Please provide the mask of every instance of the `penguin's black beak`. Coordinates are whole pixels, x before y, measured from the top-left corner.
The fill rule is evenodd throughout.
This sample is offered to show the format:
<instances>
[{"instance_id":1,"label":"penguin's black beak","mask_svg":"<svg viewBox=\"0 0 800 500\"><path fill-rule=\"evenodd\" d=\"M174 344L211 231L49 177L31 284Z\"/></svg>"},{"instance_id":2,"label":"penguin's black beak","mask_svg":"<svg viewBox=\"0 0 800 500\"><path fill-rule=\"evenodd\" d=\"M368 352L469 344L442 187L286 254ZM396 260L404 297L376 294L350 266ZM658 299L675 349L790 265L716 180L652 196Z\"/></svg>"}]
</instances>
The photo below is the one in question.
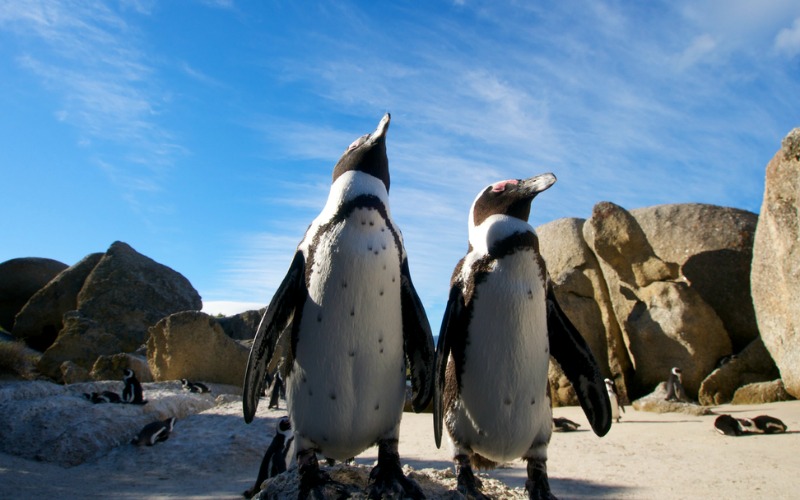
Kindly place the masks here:
<instances>
[{"instance_id":1,"label":"penguin's black beak","mask_svg":"<svg viewBox=\"0 0 800 500\"><path fill-rule=\"evenodd\" d=\"M550 173L547 173L536 176L520 181L517 187L523 195L532 199L534 197L539 193L546 190L554 184L557 180L554 174Z\"/></svg>"},{"instance_id":2,"label":"penguin's black beak","mask_svg":"<svg viewBox=\"0 0 800 500\"><path fill-rule=\"evenodd\" d=\"M374 142L381 138L385 137L386 133L388 130L391 119L390 113L386 113L379 123L375 131L370 135L370 141Z\"/></svg>"}]
</instances>

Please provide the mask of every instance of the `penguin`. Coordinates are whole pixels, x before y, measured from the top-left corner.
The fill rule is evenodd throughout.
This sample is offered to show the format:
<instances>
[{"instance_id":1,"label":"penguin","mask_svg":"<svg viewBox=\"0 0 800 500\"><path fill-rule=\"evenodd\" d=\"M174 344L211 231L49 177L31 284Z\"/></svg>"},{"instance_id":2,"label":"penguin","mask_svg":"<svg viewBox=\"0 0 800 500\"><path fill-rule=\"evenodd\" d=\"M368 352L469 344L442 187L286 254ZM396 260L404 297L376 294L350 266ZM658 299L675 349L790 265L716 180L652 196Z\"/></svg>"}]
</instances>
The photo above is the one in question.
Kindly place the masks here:
<instances>
[{"instance_id":1,"label":"penguin","mask_svg":"<svg viewBox=\"0 0 800 500\"><path fill-rule=\"evenodd\" d=\"M270 396L268 407L268 409L279 409L279 402L281 393L285 391L283 382L282 378L280 374L276 372L273 382L268 392Z\"/></svg>"},{"instance_id":2,"label":"penguin","mask_svg":"<svg viewBox=\"0 0 800 500\"><path fill-rule=\"evenodd\" d=\"M139 446L143 445L152 446L158 442L167 440L173 429L176 419L175 417L171 417L164 420L152 422L144 426L135 438L131 440L131 444Z\"/></svg>"},{"instance_id":3,"label":"penguin","mask_svg":"<svg viewBox=\"0 0 800 500\"><path fill-rule=\"evenodd\" d=\"M246 498L251 498L260 491L261 484L267 479L286 471L286 458L293 439L290 420L288 417L282 417L278 422L273 439L266 451L261 463L257 478L253 487L244 492L243 496Z\"/></svg>"},{"instance_id":4,"label":"penguin","mask_svg":"<svg viewBox=\"0 0 800 500\"><path fill-rule=\"evenodd\" d=\"M298 247L288 271L271 300L257 329L245 372L243 399L244 420L253 421L268 364L286 326L290 337L283 352L283 379L286 385L287 408L294 433L301 497L336 484L320 470L317 455L345 461L377 443L378 463L372 470L367 490L370 497L399 494L414 498L422 498L420 486L403 474L398 451L399 428L404 405L407 363L412 383L412 408L419 413L430 403L433 390L434 345L430 325L411 279L402 233L391 217L388 194L390 186L389 166L386 150L386 137L391 117L387 112L374 131L353 141L334 167L329 197L320 214L312 221Z\"/></svg>"},{"instance_id":5,"label":"penguin","mask_svg":"<svg viewBox=\"0 0 800 500\"><path fill-rule=\"evenodd\" d=\"M777 418L766 415L761 415L750 419L758 432L766 434L782 433L786 432L787 428L786 424Z\"/></svg>"},{"instance_id":6,"label":"penguin","mask_svg":"<svg viewBox=\"0 0 800 500\"><path fill-rule=\"evenodd\" d=\"M563 432L569 432L576 431L581 425L564 417L554 417L553 420L554 431Z\"/></svg>"},{"instance_id":7,"label":"penguin","mask_svg":"<svg viewBox=\"0 0 800 500\"><path fill-rule=\"evenodd\" d=\"M209 393L210 389L205 384L198 382L192 382L187 379L183 378L181 381L183 390L185 390L194 393Z\"/></svg>"},{"instance_id":8,"label":"penguin","mask_svg":"<svg viewBox=\"0 0 800 500\"><path fill-rule=\"evenodd\" d=\"M689 400L682 385L682 374L681 369L677 367L673 367L670 373L670 375L667 381L667 394L665 400L670 401L687 402Z\"/></svg>"},{"instance_id":9,"label":"penguin","mask_svg":"<svg viewBox=\"0 0 800 500\"><path fill-rule=\"evenodd\" d=\"M730 436L742 436L745 432L742 428L739 420L728 414L722 414L715 419L714 426L718 433Z\"/></svg>"},{"instance_id":10,"label":"penguin","mask_svg":"<svg viewBox=\"0 0 800 500\"><path fill-rule=\"evenodd\" d=\"M104 403L122 403L120 395L114 392L110 391L103 391L99 393L98 392L86 393L83 394L86 399L95 404Z\"/></svg>"},{"instance_id":11,"label":"penguin","mask_svg":"<svg viewBox=\"0 0 800 500\"><path fill-rule=\"evenodd\" d=\"M625 412L624 406L619 402L619 398L614 382L608 378L604 379L611 406L612 414L612 419L619 423L621 418L620 411L623 413Z\"/></svg>"},{"instance_id":12,"label":"penguin","mask_svg":"<svg viewBox=\"0 0 800 500\"><path fill-rule=\"evenodd\" d=\"M526 459L528 479L525 486L531 498L552 498L546 471L547 448L552 432L552 414L548 388L548 367L551 354L557 360L575 389L580 403L595 433L604 436L611 427L611 406L598 365L581 335L560 308L539 249L538 238L528 219L533 198L556 182L554 174L548 173L523 180L506 180L489 185L478 194L470 209L468 254L456 264L437 344L434 399L434 434L437 447L441 446L443 422L452 446L458 490L469 498L486 498L479 489L471 466L491 467L518 458Z\"/></svg>"},{"instance_id":13,"label":"penguin","mask_svg":"<svg viewBox=\"0 0 800 500\"><path fill-rule=\"evenodd\" d=\"M123 370L124 376L124 386L122 394L122 403L143 405L147 403L147 401L143 399L142 387L135 374L132 369L126 368Z\"/></svg>"}]
</instances>

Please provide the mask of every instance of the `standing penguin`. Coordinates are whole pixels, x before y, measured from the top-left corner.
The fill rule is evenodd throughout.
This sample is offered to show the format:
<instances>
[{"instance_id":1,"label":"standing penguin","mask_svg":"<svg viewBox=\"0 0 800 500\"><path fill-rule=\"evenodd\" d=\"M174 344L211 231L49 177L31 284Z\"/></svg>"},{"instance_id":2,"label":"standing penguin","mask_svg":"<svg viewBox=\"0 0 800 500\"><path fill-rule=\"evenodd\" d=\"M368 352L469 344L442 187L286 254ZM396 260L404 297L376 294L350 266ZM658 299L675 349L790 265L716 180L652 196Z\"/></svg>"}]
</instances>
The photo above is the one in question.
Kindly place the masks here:
<instances>
[{"instance_id":1,"label":"standing penguin","mask_svg":"<svg viewBox=\"0 0 800 500\"><path fill-rule=\"evenodd\" d=\"M288 417L283 417L279 421L272 441L267 449L261 463L257 478L253 487L244 492L243 496L247 498L251 498L259 491L264 480L286 471L286 457L293 439L292 434L290 421Z\"/></svg>"},{"instance_id":2,"label":"standing penguin","mask_svg":"<svg viewBox=\"0 0 800 500\"><path fill-rule=\"evenodd\" d=\"M124 386L122 394L122 403L138 404L142 405L148 402L143 399L143 393L141 385L133 371L128 368L124 368Z\"/></svg>"},{"instance_id":3,"label":"standing penguin","mask_svg":"<svg viewBox=\"0 0 800 500\"><path fill-rule=\"evenodd\" d=\"M682 373L679 367L672 367L666 386L667 392L665 400L670 401L687 402L689 400L682 385Z\"/></svg>"},{"instance_id":4,"label":"standing penguin","mask_svg":"<svg viewBox=\"0 0 800 500\"><path fill-rule=\"evenodd\" d=\"M625 409L623 405L619 402L619 398L614 382L608 378L604 379L611 406L612 418L618 423L620 422L621 416L620 412L624 413Z\"/></svg>"},{"instance_id":5,"label":"standing penguin","mask_svg":"<svg viewBox=\"0 0 800 500\"><path fill-rule=\"evenodd\" d=\"M547 448L552 432L552 413L548 390L548 365L551 354L558 361L574 388L596 435L605 436L611 425L611 408L599 368L586 343L558 305L539 249L538 236L527 222L533 198L557 181L551 173L525 180L506 180L489 186L479 193L472 206L469 219L469 251L455 268L437 347L434 411L434 430L437 447L441 444L443 420L452 445L459 492L470 498L486 498L479 489L471 466L488 468L520 457L527 460L526 489L532 499L552 499L546 470Z\"/></svg>"},{"instance_id":6,"label":"standing penguin","mask_svg":"<svg viewBox=\"0 0 800 500\"><path fill-rule=\"evenodd\" d=\"M329 197L323 210L309 226L286 275L272 299L260 323L249 357L244 382L243 405L245 422L252 422L263 387L267 365L287 324L291 335L284 357L287 406L295 439L302 497L332 481L318 468L317 453L338 460L348 459L377 443L378 460L370 475L369 497L399 494L417 498L423 496L419 486L402 474L398 450L399 427L405 399L406 359L410 366L414 410L420 412L432 398L434 347L428 319L412 283L402 236L391 217L388 196L390 181L385 141L391 115L386 114L374 132L363 136L352 143L334 167Z\"/></svg>"}]
</instances>

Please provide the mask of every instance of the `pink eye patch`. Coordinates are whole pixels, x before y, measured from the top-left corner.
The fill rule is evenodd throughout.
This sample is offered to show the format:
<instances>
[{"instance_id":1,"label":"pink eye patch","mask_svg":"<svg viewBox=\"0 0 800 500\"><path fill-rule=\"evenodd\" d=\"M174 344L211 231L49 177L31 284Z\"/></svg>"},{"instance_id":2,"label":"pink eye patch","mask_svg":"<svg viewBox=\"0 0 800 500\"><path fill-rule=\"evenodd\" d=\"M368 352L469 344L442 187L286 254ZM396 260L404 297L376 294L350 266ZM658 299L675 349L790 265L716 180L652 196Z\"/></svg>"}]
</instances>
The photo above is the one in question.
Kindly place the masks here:
<instances>
[{"instance_id":1,"label":"pink eye patch","mask_svg":"<svg viewBox=\"0 0 800 500\"><path fill-rule=\"evenodd\" d=\"M495 192L501 192L505 190L507 185L510 184L514 185L518 184L518 180L504 180L506 181L501 181L496 183L492 185L492 191Z\"/></svg>"}]
</instances>

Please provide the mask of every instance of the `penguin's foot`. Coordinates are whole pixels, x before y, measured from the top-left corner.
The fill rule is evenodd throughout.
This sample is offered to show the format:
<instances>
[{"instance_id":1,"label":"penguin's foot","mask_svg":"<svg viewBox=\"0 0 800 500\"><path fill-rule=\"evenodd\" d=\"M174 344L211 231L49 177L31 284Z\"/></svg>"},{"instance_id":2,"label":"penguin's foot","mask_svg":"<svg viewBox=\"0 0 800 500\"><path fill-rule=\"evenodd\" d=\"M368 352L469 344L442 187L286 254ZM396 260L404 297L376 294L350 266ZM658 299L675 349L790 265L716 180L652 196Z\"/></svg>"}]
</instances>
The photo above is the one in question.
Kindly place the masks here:
<instances>
[{"instance_id":1,"label":"penguin's foot","mask_svg":"<svg viewBox=\"0 0 800 500\"><path fill-rule=\"evenodd\" d=\"M398 440L394 439L379 441L379 449L378 462L371 472L367 491L369 499L400 498L425 499L424 494L416 482L408 478L403 474L397 449Z\"/></svg>"},{"instance_id":2,"label":"penguin's foot","mask_svg":"<svg viewBox=\"0 0 800 500\"><path fill-rule=\"evenodd\" d=\"M320 470L315 450L303 450L297 454L298 469L299 477L299 500L313 499L324 500L350 498L350 493L346 486L332 480L328 474Z\"/></svg>"},{"instance_id":3,"label":"penguin's foot","mask_svg":"<svg viewBox=\"0 0 800 500\"><path fill-rule=\"evenodd\" d=\"M557 500L550 490L546 469L546 460L537 460L529 458L527 462L527 470L528 478L525 485L530 500Z\"/></svg>"},{"instance_id":4,"label":"penguin's foot","mask_svg":"<svg viewBox=\"0 0 800 500\"><path fill-rule=\"evenodd\" d=\"M469 456L461 454L454 457L454 461L457 475L457 491L463 495L468 499L473 500L489 500L489 497L483 494L480 490L482 486L482 482L474 473L471 466Z\"/></svg>"}]
</instances>

